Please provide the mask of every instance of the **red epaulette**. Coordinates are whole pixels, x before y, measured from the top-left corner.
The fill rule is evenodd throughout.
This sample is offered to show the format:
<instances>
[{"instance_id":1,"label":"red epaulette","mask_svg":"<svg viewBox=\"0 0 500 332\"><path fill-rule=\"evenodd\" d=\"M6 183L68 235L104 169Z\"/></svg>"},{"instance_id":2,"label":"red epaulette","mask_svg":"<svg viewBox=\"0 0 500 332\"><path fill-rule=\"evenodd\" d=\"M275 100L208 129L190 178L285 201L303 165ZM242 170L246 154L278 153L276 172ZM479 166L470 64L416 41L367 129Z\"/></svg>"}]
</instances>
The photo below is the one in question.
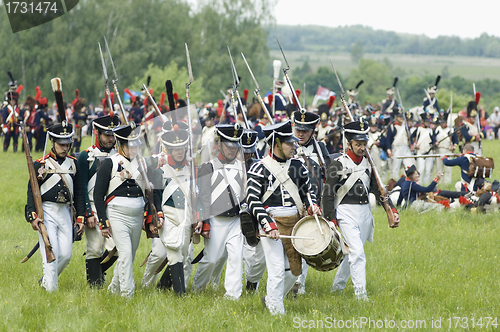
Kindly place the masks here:
<instances>
[{"instance_id":1,"label":"red epaulette","mask_svg":"<svg viewBox=\"0 0 500 332\"><path fill-rule=\"evenodd\" d=\"M40 162L44 160L44 159L48 159L49 158L51 154L49 153L43 157L40 158L36 160L36 162Z\"/></svg>"},{"instance_id":2,"label":"red epaulette","mask_svg":"<svg viewBox=\"0 0 500 332\"><path fill-rule=\"evenodd\" d=\"M73 157L75 156L68 155L66 156L77 161L77 158Z\"/></svg>"}]
</instances>

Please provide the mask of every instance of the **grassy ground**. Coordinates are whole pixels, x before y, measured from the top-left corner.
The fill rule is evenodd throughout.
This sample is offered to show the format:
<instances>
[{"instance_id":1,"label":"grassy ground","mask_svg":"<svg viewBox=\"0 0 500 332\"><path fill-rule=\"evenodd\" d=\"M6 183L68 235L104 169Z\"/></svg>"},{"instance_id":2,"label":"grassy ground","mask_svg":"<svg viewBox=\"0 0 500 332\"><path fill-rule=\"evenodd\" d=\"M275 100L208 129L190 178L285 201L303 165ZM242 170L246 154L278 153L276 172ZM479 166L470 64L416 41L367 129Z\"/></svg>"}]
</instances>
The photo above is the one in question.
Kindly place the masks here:
<instances>
[{"instance_id":1,"label":"grassy ground","mask_svg":"<svg viewBox=\"0 0 500 332\"><path fill-rule=\"evenodd\" d=\"M458 75L467 79L478 80L487 78L494 79L500 75L500 59L479 57L452 56L416 55L412 54L376 54L366 53L363 58L381 61L386 57L394 67L403 68L408 76L429 74L442 73L444 67L448 67L448 72L451 77ZM314 72L320 66L326 66L330 69L330 64L329 59L331 59L340 73L345 77L349 76L351 70L357 68L357 65L352 62L350 53L336 53L317 50L313 51L286 51L287 59L292 69L301 67L307 59ZM282 60L282 56L280 51L271 51L270 53L272 58ZM293 69L291 73L293 76Z\"/></svg>"},{"instance_id":2,"label":"grassy ground","mask_svg":"<svg viewBox=\"0 0 500 332\"><path fill-rule=\"evenodd\" d=\"M181 300L169 292L165 293L139 287L144 268L139 266L150 250L150 243L143 236L137 255L134 272L137 288L134 298L127 300L107 293L105 289L90 291L86 285L84 255L85 241L75 243L72 261L60 277L59 291L49 294L39 287L37 282L41 275L41 258L39 253L23 264L18 263L37 241L37 235L24 220L22 212L26 197L27 170L23 154L9 152L1 154L0 166L3 171L0 194L0 222L3 230L0 236L1 267L0 272L0 311L4 317L0 322L0 331L265 331L289 331L299 327L339 327L341 323L351 325L353 319L359 328L392 327L392 319L396 327L421 327L420 330L431 330L439 318L443 329L468 326L472 329L472 318L477 330L479 317L496 317L500 315L500 300L498 296L500 265L498 214L474 215L462 210L419 215L403 210L401 226L396 229L388 228L385 214L380 208L374 211L376 223L374 243L366 245L369 302L355 301L350 281L342 295L331 295L330 290L335 271L323 273L310 269L306 285L307 294L294 299L285 299L287 314L283 317L271 317L262 306L259 298L265 295L265 286L255 294L244 294L238 302L225 300L223 287L196 294L191 292ZM496 156L495 152L500 146L499 140L484 143L485 155ZM486 329L487 319L483 318L481 331ZM203 248L200 243L195 250L196 254ZM458 179L458 172L454 169L454 179Z\"/></svg>"}]
</instances>

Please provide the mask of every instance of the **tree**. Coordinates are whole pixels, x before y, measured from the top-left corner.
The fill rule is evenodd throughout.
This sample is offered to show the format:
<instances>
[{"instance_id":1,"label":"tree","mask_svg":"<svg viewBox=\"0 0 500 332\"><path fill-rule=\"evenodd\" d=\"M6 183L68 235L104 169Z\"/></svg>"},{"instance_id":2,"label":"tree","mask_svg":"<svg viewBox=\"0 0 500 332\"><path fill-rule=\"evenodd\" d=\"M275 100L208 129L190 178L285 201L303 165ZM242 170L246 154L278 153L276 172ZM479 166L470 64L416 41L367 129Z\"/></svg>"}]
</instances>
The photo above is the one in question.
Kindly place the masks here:
<instances>
[{"instance_id":1,"label":"tree","mask_svg":"<svg viewBox=\"0 0 500 332\"><path fill-rule=\"evenodd\" d=\"M359 40L357 40L355 44L352 46L351 51L351 59L353 63L358 64L360 59L363 57L364 53L363 47L363 43Z\"/></svg>"}]
</instances>

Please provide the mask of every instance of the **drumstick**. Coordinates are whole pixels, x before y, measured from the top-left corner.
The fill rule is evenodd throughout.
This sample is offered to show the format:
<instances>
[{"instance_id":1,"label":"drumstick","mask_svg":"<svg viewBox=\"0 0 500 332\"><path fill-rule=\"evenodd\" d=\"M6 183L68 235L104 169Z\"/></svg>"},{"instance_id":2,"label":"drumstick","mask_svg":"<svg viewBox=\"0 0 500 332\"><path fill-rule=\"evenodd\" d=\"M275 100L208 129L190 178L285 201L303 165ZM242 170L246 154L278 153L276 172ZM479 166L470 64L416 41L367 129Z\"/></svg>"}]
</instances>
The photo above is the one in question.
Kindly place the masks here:
<instances>
[{"instance_id":1,"label":"drumstick","mask_svg":"<svg viewBox=\"0 0 500 332\"><path fill-rule=\"evenodd\" d=\"M310 240L314 240L314 238L310 237L295 236L281 235L280 233L279 237L281 238L288 239L301 239ZM260 233L258 234L262 237L269 237L269 235L264 233Z\"/></svg>"},{"instance_id":2,"label":"drumstick","mask_svg":"<svg viewBox=\"0 0 500 332\"><path fill-rule=\"evenodd\" d=\"M314 216L317 223L319 229L322 235L324 234L324 233L320 224L317 214L315 212ZM307 196L308 200L311 207L312 207L313 204L310 196L310 194L308 191Z\"/></svg>"}]
</instances>

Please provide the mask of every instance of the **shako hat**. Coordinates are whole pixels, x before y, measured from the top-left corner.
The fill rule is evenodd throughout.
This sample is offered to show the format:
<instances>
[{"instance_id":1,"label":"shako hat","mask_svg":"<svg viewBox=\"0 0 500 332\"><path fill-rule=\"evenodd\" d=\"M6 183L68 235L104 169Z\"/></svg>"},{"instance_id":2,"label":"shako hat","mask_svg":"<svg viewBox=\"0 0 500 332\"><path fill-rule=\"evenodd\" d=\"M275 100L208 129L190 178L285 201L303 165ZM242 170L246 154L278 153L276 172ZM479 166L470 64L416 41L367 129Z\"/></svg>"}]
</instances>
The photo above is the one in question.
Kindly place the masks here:
<instances>
[{"instance_id":1,"label":"shako hat","mask_svg":"<svg viewBox=\"0 0 500 332\"><path fill-rule=\"evenodd\" d=\"M170 131L174 130L174 126L170 120L166 120L163 124L162 126L162 130L163 132ZM188 130L189 128L188 124L184 122L180 121L179 120L176 124L180 130Z\"/></svg>"},{"instance_id":2,"label":"shako hat","mask_svg":"<svg viewBox=\"0 0 500 332\"><path fill-rule=\"evenodd\" d=\"M295 127L295 129L305 131L314 130L319 121L320 116L314 113L310 112L309 112L304 109L299 110L301 111L295 111L293 114L293 119Z\"/></svg>"},{"instance_id":3,"label":"shako hat","mask_svg":"<svg viewBox=\"0 0 500 332\"><path fill-rule=\"evenodd\" d=\"M119 126L121 122L120 119L116 116L111 117L110 115L106 115L95 119L91 122L96 130L101 133L108 135L113 135L113 129L118 126Z\"/></svg>"},{"instance_id":4,"label":"shako hat","mask_svg":"<svg viewBox=\"0 0 500 332\"><path fill-rule=\"evenodd\" d=\"M368 135L369 127L368 122L364 121L354 121L344 125L344 131L347 141L355 140L362 141L368 141Z\"/></svg>"},{"instance_id":5,"label":"shako hat","mask_svg":"<svg viewBox=\"0 0 500 332\"><path fill-rule=\"evenodd\" d=\"M481 95L481 93L480 92L476 92L475 95L475 100L469 102L467 106L467 117L475 117L478 113L478 105Z\"/></svg>"},{"instance_id":6,"label":"shako hat","mask_svg":"<svg viewBox=\"0 0 500 332\"><path fill-rule=\"evenodd\" d=\"M129 146L140 146L140 127L137 127L133 121L131 123L127 125L123 125L113 128L112 132L115 136L117 140L120 144L125 144Z\"/></svg>"},{"instance_id":7,"label":"shako hat","mask_svg":"<svg viewBox=\"0 0 500 332\"><path fill-rule=\"evenodd\" d=\"M329 116L330 106L326 104L322 104L318 106L318 115L320 119L320 121L328 121Z\"/></svg>"},{"instance_id":8,"label":"shako hat","mask_svg":"<svg viewBox=\"0 0 500 332\"><path fill-rule=\"evenodd\" d=\"M405 171L407 177L411 176L411 175L418 170L416 169L415 165L413 165L408 167L407 168Z\"/></svg>"},{"instance_id":9,"label":"shako hat","mask_svg":"<svg viewBox=\"0 0 500 332\"><path fill-rule=\"evenodd\" d=\"M243 149L243 152L248 154L255 153L256 151L256 146L258 133L254 130L244 129L241 140L241 144Z\"/></svg>"},{"instance_id":10,"label":"shako hat","mask_svg":"<svg viewBox=\"0 0 500 332\"><path fill-rule=\"evenodd\" d=\"M216 125L216 132L219 137L221 142L224 142L227 146L234 147L239 147L241 143L241 139L243 132L243 128L237 123L233 124L220 124Z\"/></svg>"},{"instance_id":11,"label":"shako hat","mask_svg":"<svg viewBox=\"0 0 500 332\"><path fill-rule=\"evenodd\" d=\"M443 122L447 122L448 116L449 116L449 112L447 111L443 111L439 113L438 122L442 123Z\"/></svg>"},{"instance_id":12,"label":"shako hat","mask_svg":"<svg viewBox=\"0 0 500 332\"><path fill-rule=\"evenodd\" d=\"M55 142L61 144L68 144L73 143L73 139L72 137L74 133L73 130L73 126L65 121L61 121L63 122L51 126L51 127L47 128L47 132L48 132L50 138Z\"/></svg>"},{"instance_id":13,"label":"shako hat","mask_svg":"<svg viewBox=\"0 0 500 332\"><path fill-rule=\"evenodd\" d=\"M266 141L272 146L277 138L282 143L293 143L299 141L299 139L293 135L291 120L287 120L287 121L276 123L272 125L264 127L263 131L266 136Z\"/></svg>"},{"instance_id":14,"label":"shako hat","mask_svg":"<svg viewBox=\"0 0 500 332\"><path fill-rule=\"evenodd\" d=\"M161 143L167 148L183 148L187 146L189 139L189 134L187 130L181 129L180 130L178 126L174 125L174 130L164 132L160 137Z\"/></svg>"}]
</instances>

